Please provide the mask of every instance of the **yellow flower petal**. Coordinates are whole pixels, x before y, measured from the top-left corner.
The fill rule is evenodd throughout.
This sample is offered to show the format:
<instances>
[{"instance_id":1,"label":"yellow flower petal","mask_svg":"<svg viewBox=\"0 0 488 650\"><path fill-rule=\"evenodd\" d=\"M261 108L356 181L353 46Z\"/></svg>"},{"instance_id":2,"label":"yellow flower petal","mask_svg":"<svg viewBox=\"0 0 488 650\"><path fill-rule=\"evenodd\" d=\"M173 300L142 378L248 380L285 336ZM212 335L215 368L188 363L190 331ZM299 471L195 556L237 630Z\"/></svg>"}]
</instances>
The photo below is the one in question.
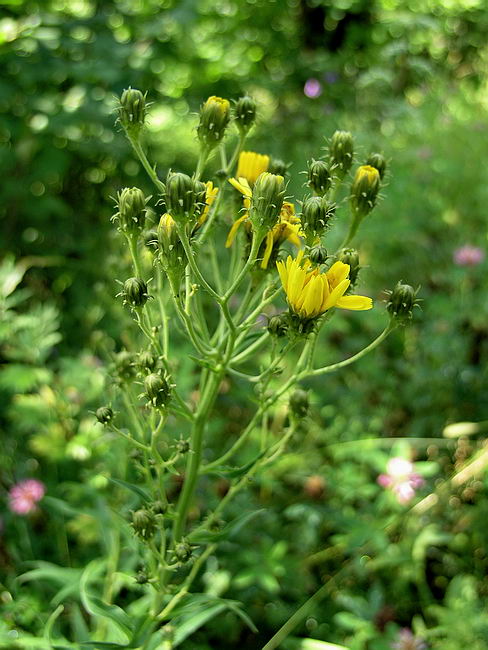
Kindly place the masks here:
<instances>
[{"instance_id":1,"label":"yellow flower petal","mask_svg":"<svg viewBox=\"0 0 488 650\"><path fill-rule=\"evenodd\" d=\"M354 295L349 296L344 296L338 299L336 303L336 307L352 310L370 310L373 306L373 302L371 298L364 296Z\"/></svg>"},{"instance_id":2,"label":"yellow flower petal","mask_svg":"<svg viewBox=\"0 0 488 650\"><path fill-rule=\"evenodd\" d=\"M341 283L348 275L350 270L350 266L340 261L336 261L332 266L326 273L326 276L330 286L331 290Z\"/></svg>"},{"instance_id":3,"label":"yellow flower petal","mask_svg":"<svg viewBox=\"0 0 488 650\"><path fill-rule=\"evenodd\" d=\"M343 295L351 283L349 279L345 279L336 286L331 292L328 297L323 304L323 312L335 306L337 302Z\"/></svg>"},{"instance_id":4,"label":"yellow flower petal","mask_svg":"<svg viewBox=\"0 0 488 650\"><path fill-rule=\"evenodd\" d=\"M266 269L273 249L274 239L273 231L268 231L266 238L266 246L262 262L261 263L261 268Z\"/></svg>"},{"instance_id":5,"label":"yellow flower petal","mask_svg":"<svg viewBox=\"0 0 488 650\"><path fill-rule=\"evenodd\" d=\"M248 214L246 213L236 220L229 231L225 245L226 248L229 248L232 244L235 238L238 229L241 223L248 219Z\"/></svg>"},{"instance_id":6,"label":"yellow flower petal","mask_svg":"<svg viewBox=\"0 0 488 650\"><path fill-rule=\"evenodd\" d=\"M239 179L231 178L227 181L245 197L249 199L252 198L252 191L246 179L240 176Z\"/></svg>"}]
</instances>

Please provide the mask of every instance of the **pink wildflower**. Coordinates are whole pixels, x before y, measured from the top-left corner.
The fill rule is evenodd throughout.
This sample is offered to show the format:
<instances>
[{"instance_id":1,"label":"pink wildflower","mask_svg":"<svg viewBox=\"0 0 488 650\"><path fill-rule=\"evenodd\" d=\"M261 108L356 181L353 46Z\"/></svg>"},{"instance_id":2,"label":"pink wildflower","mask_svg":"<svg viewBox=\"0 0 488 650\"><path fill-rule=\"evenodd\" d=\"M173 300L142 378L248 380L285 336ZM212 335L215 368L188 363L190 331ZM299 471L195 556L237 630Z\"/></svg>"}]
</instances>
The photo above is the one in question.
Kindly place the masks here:
<instances>
[{"instance_id":1,"label":"pink wildflower","mask_svg":"<svg viewBox=\"0 0 488 650\"><path fill-rule=\"evenodd\" d=\"M423 639L413 635L412 631L408 628L402 628L399 633L396 641L391 646L392 650L426 650L427 646Z\"/></svg>"},{"instance_id":2,"label":"pink wildflower","mask_svg":"<svg viewBox=\"0 0 488 650\"><path fill-rule=\"evenodd\" d=\"M453 254L453 260L456 265L461 266L474 266L480 264L484 260L485 256L484 250L479 247L474 246L470 245L465 245L456 249Z\"/></svg>"},{"instance_id":3,"label":"pink wildflower","mask_svg":"<svg viewBox=\"0 0 488 650\"><path fill-rule=\"evenodd\" d=\"M413 464L409 461L400 457L394 457L387 462L387 473L378 475L377 482L382 488L390 489L395 495L400 504L407 504L415 495L415 490L422 486L424 482L421 476L415 472Z\"/></svg>"},{"instance_id":4,"label":"pink wildflower","mask_svg":"<svg viewBox=\"0 0 488 650\"><path fill-rule=\"evenodd\" d=\"M304 86L304 93L307 97L311 98L315 98L319 97L322 93L322 86L320 82L314 78L309 78L306 82Z\"/></svg>"},{"instance_id":5,"label":"pink wildflower","mask_svg":"<svg viewBox=\"0 0 488 650\"><path fill-rule=\"evenodd\" d=\"M45 487L43 483L35 479L28 479L21 481L12 487L9 492L9 506L12 512L21 515L26 515L32 512L36 507L36 503L42 499L45 493Z\"/></svg>"}]
</instances>

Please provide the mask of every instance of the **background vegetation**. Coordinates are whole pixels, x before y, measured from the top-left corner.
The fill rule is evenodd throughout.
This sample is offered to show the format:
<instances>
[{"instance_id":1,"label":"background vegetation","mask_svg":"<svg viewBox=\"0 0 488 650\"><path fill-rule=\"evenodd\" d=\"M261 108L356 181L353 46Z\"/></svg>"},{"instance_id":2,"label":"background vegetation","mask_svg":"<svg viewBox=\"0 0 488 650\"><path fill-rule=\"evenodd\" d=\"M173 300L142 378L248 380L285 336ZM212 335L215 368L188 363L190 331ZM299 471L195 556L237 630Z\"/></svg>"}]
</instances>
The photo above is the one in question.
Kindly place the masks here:
<instances>
[{"instance_id":1,"label":"background vegetation","mask_svg":"<svg viewBox=\"0 0 488 650\"><path fill-rule=\"evenodd\" d=\"M338 127L356 135L358 162L377 149L390 160L385 199L363 226L361 291L380 302L395 277L421 286L422 308L410 329L394 334L381 349L338 376L332 375L312 385L312 413L302 443L236 502L234 515L259 507L260 514L233 539L201 578L199 590L241 601L260 632L253 633L232 613L217 618L191 636L184 648L259 648L327 576L338 574L333 590L296 634L345 645L350 650L384 650L401 641L399 629L409 627L433 649L488 648L488 547L485 463L486 371L488 348L486 231L488 131L488 10L483 0L179 0L44 0L3 2L0 23L1 250L0 297L1 484L5 508L0 539L2 647L12 647L17 636L40 635L58 602L70 602L58 623L78 641L86 629L78 587L81 571L92 559L110 551L117 508L128 498L108 481L118 475L119 452L89 413L104 402L106 350L126 341L125 321L114 299L120 252L110 220L117 189L132 184L152 192L123 135L114 128L114 97L129 85L146 90L153 107L149 123L151 157L161 170L190 171L196 159L195 114L206 95L236 97L247 91L259 101L260 120L250 144L293 164L295 178ZM417 500L435 494L418 508L402 505L375 482L390 457L412 454L425 481ZM372 338L382 319L381 307L366 323L345 317L332 325L323 362L355 351ZM8 489L26 476L42 480L47 491L36 514L26 518L8 510ZM237 434L246 406L223 392L210 434L216 439ZM122 601L139 588L128 576L135 568L128 548L121 590ZM455 251L468 244L481 249L477 263L460 264ZM442 435L447 424L467 421L479 424L456 429ZM218 495L226 485L217 481L206 488ZM476 458L474 468L456 480L457 473ZM289 194L304 194L295 180Z\"/></svg>"}]
</instances>

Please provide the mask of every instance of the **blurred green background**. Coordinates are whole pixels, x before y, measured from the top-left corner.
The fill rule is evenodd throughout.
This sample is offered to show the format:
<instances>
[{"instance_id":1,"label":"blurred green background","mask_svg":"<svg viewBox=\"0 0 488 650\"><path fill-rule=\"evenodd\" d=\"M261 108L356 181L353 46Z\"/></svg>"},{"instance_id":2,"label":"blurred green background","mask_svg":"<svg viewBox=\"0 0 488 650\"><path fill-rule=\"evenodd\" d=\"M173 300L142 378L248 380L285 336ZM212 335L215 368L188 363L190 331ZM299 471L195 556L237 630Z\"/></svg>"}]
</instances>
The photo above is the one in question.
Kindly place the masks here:
<instances>
[{"instance_id":1,"label":"blurred green background","mask_svg":"<svg viewBox=\"0 0 488 650\"><path fill-rule=\"evenodd\" d=\"M372 151L382 151L390 162L383 200L363 225L360 243L363 264L360 290L376 298L379 308L366 320L344 317L332 325L322 360L343 358L367 343L381 327L383 291L401 279L421 288L422 308L410 329L394 334L380 350L344 373L311 384L313 413L302 447L278 464L234 509L265 506L266 510L199 586L242 601L259 628L258 640L234 616L220 618L184 647L199 648L259 648L326 576L347 565L345 581L299 633L360 649L390 649L402 627L412 627L436 649L488 648L486 480L481 471L456 488L447 479L484 446L486 410L488 338L487 229L488 181L485 161L488 156L488 7L483 0L123 0L43 0L0 3L0 201L1 237L0 300L1 482L4 496L15 481L34 475L49 487L42 515L30 521L4 510L0 558L5 634L12 629L38 635L48 617L56 580L52 577L34 584L14 579L35 559L78 569L108 547L102 528L114 503L105 477L118 467L89 412L103 402L104 380L101 330L120 344L128 336L114 297L124 261L111 218L115 193L128 184L153 192L120 129L114 126L115 97L129 86L147 90L151 108L146 141L162 176L170 168L191 173L197 156L195 130L199 105L209 94L235 98L246 92L257 98L260 118L247 146L292 163L289 191L297 200L306 194L301 173L312 156L318 157L336 127L355 134L358 164ZM404 510L388 499L375 481L389 457L403 452L394 439L407 438L408 448L425 467L425 494L440 489L437 505L403 525L394 523ZM233 404L226 394L211 432L214 437L236 434L249 403ZM479 422L472 435L446 439L442 431L447 424L461 421ZM63 624L76 639L84 637L74 594ZM459 258L460 247L476 246L477 261ZM385 444L337 444L364 438L382 440Z\"/></svg>"}]
</instances>

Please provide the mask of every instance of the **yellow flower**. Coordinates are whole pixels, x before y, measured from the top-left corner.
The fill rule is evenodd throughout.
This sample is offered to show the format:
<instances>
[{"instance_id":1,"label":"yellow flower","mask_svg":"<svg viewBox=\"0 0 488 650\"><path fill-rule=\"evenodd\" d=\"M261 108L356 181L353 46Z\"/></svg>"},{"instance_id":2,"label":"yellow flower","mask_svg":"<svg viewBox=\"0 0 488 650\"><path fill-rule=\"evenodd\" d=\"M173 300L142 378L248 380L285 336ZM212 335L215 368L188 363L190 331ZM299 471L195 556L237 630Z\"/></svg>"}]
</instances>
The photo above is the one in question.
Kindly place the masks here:
<instances>
[{"instance_id":1,"label":"yellow flower","mask_svg":"<svg viewBox=\"0 0 488 650\"><path fill-rule=\"evenodd\" d=\"M210 208L214 201L219 191L218 187L214 187L212 181L205 182L206 189L205 206L202 213L197 222L198 226L201 226L207 219Z\"/></svg>"},{"instance_id":2,"label":"yellow flower","mask_svg":"<svg viewBox=\"0 0 488 650\"><path fill-rule=\"evenodd\" d=\"M295 214L294 204L288 202L284 202L280 215L279 221L267 234L265 242L265 250L261 264L261 268L266 269L268 265L271 254L275 245L279 245L286 240L299 247L301 246L300 236L304 236L301 230L300 219Z\"/></svg>"},{"instance_id":3,"label":"yellow flower","mask_svg":"<svg viewBox=\"0 0 488 650\"><path fill-rule=\"evenodd\" d=\"M316 318L332 307L355 310L367 310L372 308L372 299L364 296L348 296L344 295L350 284L348 277L350 266L338 261L326 273L320 273L318 268L311 269L311 260L305 260L302 266L303 249L294 260L290 255L285 262L277 261L277 267L290 308L299 316L306 319Z\"/></svg>"},{"instance_id":4,"label":"yellow flower","mask_svg":"<svg viewBox=\"0 0 488 650\"><path fill-rule=\"evenodd\" d=\"M268 170L270 160L269 156L247 151L243 151L239 156L237 172L236 176L240 179L242 178L246 179L249 184L253 184L262 172L264 172Z\"/></svg>"},{"instance_id":5,"label":"yellow flower","mask_svg":"<svg viewBox=\"0 0 488 650\"><path fill-rule=\"evenodd\" d=\"M261 268L266 269L274 246L275 245L287 240L299 247L300 245L300 238L303 234L300 225L300 219L295 216L294 204L284 202L280 214L279 221L268 233L266 237L266 243ZM244 214L235 221L230 230L225 244L227 248L231 246L235 238L238 229L243 222L250 228L249 216L249 212L252 196L252 191L247 180L243 176L238 179L232 178L228 180L243 196Z\"/></svg>"}]
</instances>

